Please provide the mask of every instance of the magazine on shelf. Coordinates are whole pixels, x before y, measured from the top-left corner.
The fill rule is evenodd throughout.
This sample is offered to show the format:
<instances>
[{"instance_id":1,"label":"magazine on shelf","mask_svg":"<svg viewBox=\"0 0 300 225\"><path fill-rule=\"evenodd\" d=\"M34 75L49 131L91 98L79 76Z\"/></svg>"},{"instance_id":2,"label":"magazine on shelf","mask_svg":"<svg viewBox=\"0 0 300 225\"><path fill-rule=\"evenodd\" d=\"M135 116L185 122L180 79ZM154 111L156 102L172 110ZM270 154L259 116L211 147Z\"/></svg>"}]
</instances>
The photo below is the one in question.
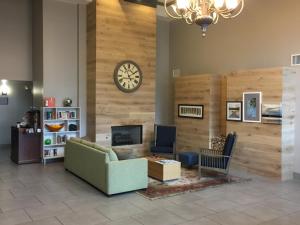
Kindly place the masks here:
<instances>
[{"instance_id":1,"label":"magazine on shelf","mask_svg":"<svg viewBox=\"0 0 300 225\"><path fill-rule=\"evenodd\" d=\"M168 164L177 163L177 161L173 160L159 160L158 162L162 164Z\"/></svg>"}]
</instances>

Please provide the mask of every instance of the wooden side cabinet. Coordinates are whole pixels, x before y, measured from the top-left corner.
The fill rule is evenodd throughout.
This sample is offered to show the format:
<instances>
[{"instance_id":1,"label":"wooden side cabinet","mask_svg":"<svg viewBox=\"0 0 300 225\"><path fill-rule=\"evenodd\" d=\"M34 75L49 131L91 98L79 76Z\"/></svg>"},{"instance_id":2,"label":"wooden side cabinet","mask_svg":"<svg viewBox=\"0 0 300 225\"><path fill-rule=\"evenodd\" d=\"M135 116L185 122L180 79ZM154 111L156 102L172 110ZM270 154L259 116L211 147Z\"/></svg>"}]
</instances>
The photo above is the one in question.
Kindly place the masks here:
<instances>
[{"instance_id":1,"label":"wooden side cabinet","mask_svg":"<svg viewBox=\"0 0 300 225\"><path fill-rule=\"evenodd\" d=\"M11 127L11 160L16 163L19 164L32 163L36 163L41 162L41 137L42 137L41 133L26 133L26 129L23 128Z\"/></svg>"}]
</instances>

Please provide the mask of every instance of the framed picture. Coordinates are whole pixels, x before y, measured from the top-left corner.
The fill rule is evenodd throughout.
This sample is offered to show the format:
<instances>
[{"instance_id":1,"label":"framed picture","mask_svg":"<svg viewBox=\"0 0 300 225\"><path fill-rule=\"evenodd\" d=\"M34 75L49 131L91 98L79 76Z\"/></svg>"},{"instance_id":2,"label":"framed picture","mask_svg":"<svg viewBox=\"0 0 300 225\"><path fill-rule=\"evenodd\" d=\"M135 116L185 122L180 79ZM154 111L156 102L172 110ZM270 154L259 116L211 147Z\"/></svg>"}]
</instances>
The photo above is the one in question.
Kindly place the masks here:
<instances>
[{"instance_id":1,"label":"framed picture","mask_svg":"<svg viewBox=\"0 0 300 225\"><path fill-rule=\"evenodd\" d=\"M242 121L242 115L243 117L242 110L242 102L240 101L227 101L227 105L226 116L227 121Z\"/></svg>"},{"instance_id":2,"label":"framed picture","mask_svg":"<svg viewBox=\"0 0 300 225\"><path fill-rule=\"evenodd\" d=\"M262 123L271 124L275 124L279 125L282 124L282 105L280 104L263 104L262 107Z\"/></svg>"},{"instance_id":3,"label":"framed picture","mask_svg":"<svg viewBox=\"0 0 300 225\"><path fill-rule=\"evenodd\" d=\"M204 106L202 105L187 105L182 104L178 105L178 116L181 117L188 118L203 119L204 110Z\"/></svg>"},{"instance_id":4,"label":"framed picture","mask_svg":"<svg viewBox=\"0 0 300 225\"><path fill-rule=\"evenodd\" d=\"M246 92L244 93L243 94L243 122L250 122L257 123L261 123L261 111L262 99L262 92Z\"/></svg>"},{"instance_id":5,"label":"framed picture","mask_svg":"<svg viewBox=\"0 0 300 225\"><path fill-rule=\"evenodd\" d=\"M6 96L1 96L0 99L0 105L8 105L8 97Z\"/></svg>"}]
</instances>

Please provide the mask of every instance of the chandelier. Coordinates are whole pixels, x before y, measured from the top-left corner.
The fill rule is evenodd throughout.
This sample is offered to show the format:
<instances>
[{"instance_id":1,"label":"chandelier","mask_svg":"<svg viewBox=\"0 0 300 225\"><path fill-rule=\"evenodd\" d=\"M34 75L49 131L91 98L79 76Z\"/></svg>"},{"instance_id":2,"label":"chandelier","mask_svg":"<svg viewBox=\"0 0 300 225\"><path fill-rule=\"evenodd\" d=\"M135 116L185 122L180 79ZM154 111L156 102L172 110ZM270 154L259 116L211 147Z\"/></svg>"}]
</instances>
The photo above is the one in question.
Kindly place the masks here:
<instances>
[{"instance_id":1,"label":"chandelier","mask_svg":"<svg viewBox=\"0 0 300 225\"><path fill-rule=\"evenodd\" d=\"M208 26L212 24L216 24L218 21L220 16L226 19L234 18L238 16L242 11L244 7L244 0L165 0L164 4L165 10L168 16L175 19L181 19L185 20L187 24L196 24L200 26L203 32L202 36L205 37Z\"/></svg>"}]
</instances>

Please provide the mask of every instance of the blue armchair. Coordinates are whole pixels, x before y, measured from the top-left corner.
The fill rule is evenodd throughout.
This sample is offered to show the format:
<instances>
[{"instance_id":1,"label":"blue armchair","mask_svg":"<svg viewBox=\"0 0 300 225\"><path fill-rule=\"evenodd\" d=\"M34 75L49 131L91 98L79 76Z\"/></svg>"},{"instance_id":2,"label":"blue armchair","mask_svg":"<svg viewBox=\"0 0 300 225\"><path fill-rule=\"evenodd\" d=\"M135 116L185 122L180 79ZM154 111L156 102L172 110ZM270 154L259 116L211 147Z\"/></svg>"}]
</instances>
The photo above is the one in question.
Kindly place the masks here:
<instances>
[{"instance_id":1,"label":"blue armchair","mask_svg":"<svg viewBox=\"0 0 300 225\"><path fill-rule=\"evenodd\" d=\"M234 133L229 133L226 139L224 147L222 152L216 150L210 149L202 149L200 150L199 159L199 173L201 176L201 169L206 169L224 173L228 176L229 168L229 167L235 147L237 139L237 135L234 131Z\"/></svg>"},{"instance_id":2,"label":"blue armchair","mask_svg":"<svg viewBox=\"0 0 300 225\"><path fill-rule=\"evenodd\" d=\"M151 147L151 153L155 155L156 154L172 154L175 159L176 157L176 127L174 126L170 126L156 125L154 126L155 132L155 140Z\"/></svg>"}]
</instances>

